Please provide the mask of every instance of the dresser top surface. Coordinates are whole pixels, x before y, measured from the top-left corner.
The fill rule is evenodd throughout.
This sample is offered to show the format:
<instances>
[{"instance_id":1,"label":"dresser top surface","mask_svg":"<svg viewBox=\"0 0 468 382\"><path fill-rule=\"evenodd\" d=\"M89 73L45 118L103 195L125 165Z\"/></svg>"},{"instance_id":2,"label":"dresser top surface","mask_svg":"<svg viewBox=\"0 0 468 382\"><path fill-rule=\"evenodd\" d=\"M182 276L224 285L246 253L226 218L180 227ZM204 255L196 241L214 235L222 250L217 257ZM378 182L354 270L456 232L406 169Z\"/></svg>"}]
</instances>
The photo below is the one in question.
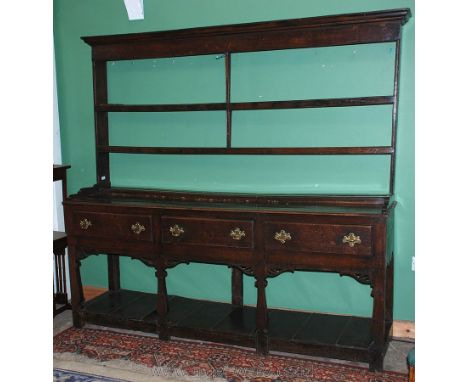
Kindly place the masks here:
<instances>
[{"instance_id":1,"label":"dresser top surface","mask_svg":"<svg viewBox=\"0 0 468 382\"><path fill-rule=\"evenodd\" d=\"M391 197L387 195L356 196L352 195L279 195L257 194L234 194L173 191L118 188L101 189L95 187L84 189L67 199L65 204L96 205L104 205L138 207L153 209L227 211L240 212L297 213L338 214L379 215L385 213L388 209L393 208L394 203Z\"/></svg>"}]
</instances>

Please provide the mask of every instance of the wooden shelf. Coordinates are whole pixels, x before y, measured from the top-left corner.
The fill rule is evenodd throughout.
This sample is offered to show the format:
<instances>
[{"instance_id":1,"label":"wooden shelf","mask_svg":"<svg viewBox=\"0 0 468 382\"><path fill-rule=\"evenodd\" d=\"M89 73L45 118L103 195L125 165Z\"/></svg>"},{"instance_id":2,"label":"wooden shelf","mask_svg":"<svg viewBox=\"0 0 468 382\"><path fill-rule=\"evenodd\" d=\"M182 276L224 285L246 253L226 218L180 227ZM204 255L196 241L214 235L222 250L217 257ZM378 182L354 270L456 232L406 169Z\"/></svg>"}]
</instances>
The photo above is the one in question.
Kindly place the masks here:
<instances>
[{"instance_id":1,"label":"wooden shelf","mask_svg":"<svg viewBox=\"0 0 468 382\"><path fill-rule=\"evenodd\" d=\"M379 155L394 154L394 149L390 146L354 147L275 147L271 148L263 147L243 147L237 148L215 147L146 147L124 146L104 146L102 145L97 147L98 151L102 153L117 153L140 154L182 154L205 155L214 155L218 154L229 155Z\"/></svg>"},{"instance_id":2,"label":"wooden shelf","mask_svg":"<svg viewBox=\"0 0 468 382\"><path fill-rule=\"evenodd\" d=\"M372 97L339 98L325 99L294 100L282 101L247 102L229 103L205 103L183 104L102 104L96 105L95 110L99 112L168 112L201 111L215 111L226 110L228 107L233 111L261 110L284 109L313 108L340 107L366 106L381 105L392 105L395 100L395 96L376 96Z\"/></svg>"},{"instance_id":3,"label":"wooden shelf","mask_svg":"<svg viewBox=\"0 0 468 382\"><path fill-rule=\"evenodd\" d=\"M343 207L374 208L381 211L390 209L394 207L394 203L390 195L349 195L297 194L293 195L289 194L277 194L231 193L231 194L216 192L177 191L158 189L160 190L140 188L112 187L99 188L99 187L82 188L79 194L74 197L106 199L111 200L137 200L157 202L164 201L171 203L184 202L182 203L217 204L230 205L228 204L261 206L266 207L270 206L276 208L296 206L320 206Z\"/></svg>"},{"instance_id":4,"label":"wooden shelf","mask_svg":"<svg viewBox=\"0 0 468 382\"><path fill-rule=\"evenodd\" d=\"M302 345L301 353L312 355L321 353L325 348L337 358L367 361L367 351L371 343L371 318L291 311L276 309L269 309L269 327L270 349L284 351L289 348L295 351ZM192 299L176 296L168 296L169 306L167 321L170 335L194 339L200 339L255 347L255 307L237 307L224 303ZM122 290L109 291L85 303L83 313L88 321L118 327L128 327L129 321L134 329L146 330L151 327L153 332L158 332L155 294Z\"/></svg>"},{"instance_id":5,"label":"wooden shelf","mask_svg":"<svg viewBox=\"0 0 468 382\"><path fill-rule=\"evenodd\" d=\"M390 175L389 192L393 193L394 184L399 64L401 29L411 16L410 9L395 9L381 11L285 20L186 29L182 30L139 33L122 35L90 36L81 38L92 48L95 110L97 184L111 186L109 153L154 154L176 154L209 155L213 154L240 155L390 155ZM292 100L252 102L231 102L231 56L236 53L350 45L395 42L395 58L393 94L367 97ZM367 106L372 105L392 105L392 122L391 145L380 147L280 147L267 148L249 147L232 148L232 113L236 111ZM225 58L225 101L217 103L172 104L109 104L107 86L107 62L116 60L141 59L203 55L223 54ZM224 147L207 148L197 147L148 147L110 146L109 139L108 112L192 112L197 111L226 111L226 138Z\"/></svg>"},{"instance_id":6,"label":"wooden shelf","mask_svg":"<svg viewBox=\"0 0 468 382\"><path fill-rule=\"evenodd\" d=\"M205 111L213 111L226 110L226 103L203 103L201 104L144 104L140 105L114 104L101 104L96 106L95 110L99 112L172 112Z\"/></svg>"},{"instance_id":7,"label":"wooden shelf","mask_svg":"<svg viewBox=\"0 0 468 382\"><path fill-rule=\"evenodd\" d=\"M394 96L374 96L370 97L337 98L321 99L296 100L278 101L249 102L237 103L231 103L230 105L232 110L258 110L281 109L313 108L340 107L364 106L381 105L389 105L393 104L395 100Z\"/></svg>"},{"instance_id":8,"label":"wooden shelf","mask_svg":"<svg viewBox=\"0 0 468 382\"><path fill-rule=\"evenodd\" d=\"M260 51L279 49L319 47L396 41L400 38L402 25L406 23L410 16L410 9L397 9L391 10L296 19L229 25L185 29L181 30L138 33L122 35L96 36L81 37L84 41L93 47L93 60L98 61L154 58L243 52Z\"/></svg>"}]
</instances>

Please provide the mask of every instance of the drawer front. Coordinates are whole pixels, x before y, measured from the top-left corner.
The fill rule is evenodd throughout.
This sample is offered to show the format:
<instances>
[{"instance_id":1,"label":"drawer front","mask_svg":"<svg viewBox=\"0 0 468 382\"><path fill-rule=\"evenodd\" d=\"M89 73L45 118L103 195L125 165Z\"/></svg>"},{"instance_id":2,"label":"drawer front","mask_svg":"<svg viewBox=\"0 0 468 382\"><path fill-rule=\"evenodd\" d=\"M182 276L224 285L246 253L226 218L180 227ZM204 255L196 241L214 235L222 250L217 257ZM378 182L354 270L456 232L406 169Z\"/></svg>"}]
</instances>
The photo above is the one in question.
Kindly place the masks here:
<instances>
[{"instance_id":1,"label":"drawer front","mask_svg":"<svg viewBox=\"0 0 468 382\"><path fill-rule=\"evenodd\" d=\"M314 224L283 222L265 222L265 244L266 250L284 250L300 252L313 252L356 255L369 256L372 254L372 226L344 225L320 224Z\"/></svg>"},{"instance_id":2,"label":"drawer front","mask_svg":"<svg viewBox=\"0 0 468 382\"><path fill-rule=\"evenodd\" d=\"M253 248L253 221L245 220L231 220L207 218L193 218L173 217L163 216L161 219L161 234L162 242L166 244L175 243L179 243L187 245L228 247L243 248Z\"/></svg>"},{"instance_id":3,"label":"drawer front","mask_svg":"<svg viewBox=\"0 0 468 382\"><path fill-rule=\"evenodd\" d=\"M116 240L121 240L152 241L152 219L150 215L115 214L109 213L75 212L73 216L73 233L78 236L89 237L109 238Z\"/></svg>"}]
</instances>

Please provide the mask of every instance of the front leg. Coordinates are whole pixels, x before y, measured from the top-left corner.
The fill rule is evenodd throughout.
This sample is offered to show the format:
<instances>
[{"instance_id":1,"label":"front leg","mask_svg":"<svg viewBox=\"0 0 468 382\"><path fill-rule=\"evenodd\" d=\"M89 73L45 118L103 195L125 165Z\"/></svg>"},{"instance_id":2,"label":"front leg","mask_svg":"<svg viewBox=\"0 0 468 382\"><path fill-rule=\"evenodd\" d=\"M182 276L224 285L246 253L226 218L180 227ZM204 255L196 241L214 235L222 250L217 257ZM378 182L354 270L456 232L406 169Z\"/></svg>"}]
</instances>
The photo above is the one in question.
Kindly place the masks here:
<instances>
[{"instance_id":1,"label":"front leg","mask_svg":"<svg viewBox=\"0 0 468 382\"><path fill-rule=\"evenodd\" d=\"M80 312L84 300L83 295L83 291L82 287L80 269L81 263L77 255L77 249L73 246L69 246L68 250L69 258L69 265L70 281L72 300L72 308L73 326L77 328L81 328L84 323L81 317Z\"/></svg>"},{"instance_id":2,"label":"front leg","mask_svg":"<svg viewBox=\"0 0 468 382\"><path fill-rule=\"evenodd\" d=\"M231 289L232 295L232 305L236 307L242 307L243 305L243 275L242 271L234 267L232 267Z\"/></svg>"},{"instance_id":3,"label":"front leg","mask_svg":"<svg viewBox=\"0 0 468 382\"><path fill-rule=\"evenodd\" d=\"M370 356L369 369L372 371L383 371L383 364L385 345L386 330L385 325L386 311L385 275L385 271L379 271L375 276L375 280L372 291L373 301L372 330L372 342L370 352Z\"/></svg>"},{"instance_id":4,"label":"front leg","mask_svg":"<svg viewBox=\"0 0 468 382\"><path fill-rule=\"evenodd\" d=\"M256 349L259 354L267 355L269 351L268 346L268 315L266 299L266 291L265 291L267 284L266 276L263 274L259 275L255 275L256 280L255 285L257 289L257 297L256 320Z\"/></svg>"},{"instance_id":5,"label":"front leg","mask_svg":"<svg viewBox=\"0 0 468 382\"><path fill-rule=\"evenodd\" d=\"M115 291L120 289L120 260L118 255L107 254L108 272L108 286L109 290Z\"/></svg>"},{"instance_id":6,"label":"front leg","mask_svg":"<svg viewBox=\"0 0 468 382\"><path fill-rule=\"evenodd\" d=\"M159 331L159 338L163 340L169 340L170 336L168 332L167 323L168 302L166 284L167 271L163 268L158 268L156 272L156 276L158 281L158 286L156 306L157 312L157 316Z\"/></svg>"},{"instance_id":7,"label":"front leg","mask_svg":"<svg viewBox=\"0 0 468 382\"><path fill-rule=\"evenodd\" d=\"M390 262L386 267L386 293L385 297L386 301L385 309L386 329L385 328L386 336L386 340L389 340L392 335L393 315L393 300L394 290L393 286L394 278L394 256L392 252L392 258Z\"/></svg>"}]
</instances>

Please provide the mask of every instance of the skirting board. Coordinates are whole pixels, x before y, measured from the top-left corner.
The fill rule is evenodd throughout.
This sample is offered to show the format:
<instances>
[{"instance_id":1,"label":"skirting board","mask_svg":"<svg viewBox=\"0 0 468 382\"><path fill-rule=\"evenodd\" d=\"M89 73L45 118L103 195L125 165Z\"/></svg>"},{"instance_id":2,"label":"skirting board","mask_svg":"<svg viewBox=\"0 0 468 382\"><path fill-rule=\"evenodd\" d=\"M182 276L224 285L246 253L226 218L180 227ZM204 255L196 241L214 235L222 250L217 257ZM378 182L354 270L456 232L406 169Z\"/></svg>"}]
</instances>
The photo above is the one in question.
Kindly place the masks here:
<instances>
[{"instance_id":1,"label":"skirting board","mask_svg":"<svg viewBox=\"0 0 468 382\"><path fill-rule=\"evenodd\" d=\"M411 321L394 321L393 324L393 333L392 337L395 339L408 339L415 340L415 322Z\"/></svg>"},{"instance_id":2,"label":"skirting board","mask_svg":"<svg viewBox=\"0 0 468 382\"><path fill-rule=\"evenodd\" d=\"M393 326L393 339L406 339L415 340L415 323L411 321L394 321ZM107 288L98 287L92 286L83 286L83 291L85 300L91 299L107 291Z\"/></svg>"}]
</instances>

